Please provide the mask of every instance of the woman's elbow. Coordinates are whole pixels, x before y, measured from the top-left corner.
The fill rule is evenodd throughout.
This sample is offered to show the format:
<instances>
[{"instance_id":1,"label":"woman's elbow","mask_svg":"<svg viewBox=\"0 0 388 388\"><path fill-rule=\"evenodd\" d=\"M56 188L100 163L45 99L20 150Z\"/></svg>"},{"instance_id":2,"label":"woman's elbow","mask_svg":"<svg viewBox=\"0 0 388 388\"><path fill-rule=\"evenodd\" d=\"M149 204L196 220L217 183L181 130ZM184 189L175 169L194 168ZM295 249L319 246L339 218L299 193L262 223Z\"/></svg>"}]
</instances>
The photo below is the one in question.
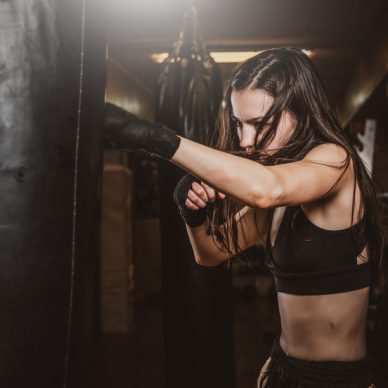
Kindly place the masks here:
<instances>
[{"instance_id":1,"label":"woman's elbow","mask_svg":"<svg viewBox=\"0 0 388 388\"><path fill-rule=\"evenodd\" d=\"M198 265L208 267L213 267L219 265L225 261L225 260L223 257L222 259L214 257L206 257L208 258L197 256L199 255L194 255L195 261Z\"/></svg>"},{"instance_id":2,"label":"woman's elbow","mask_svg":"<svg viewBox=\"0 0 388 388\"><path fill-rule=\"evenodd\" d=\"M247 204L252 207L264 208L270 208L278 206L281 201L282 195L282 191L280 186L275 186L271 188L264 188L262 187L257 189L251 199L251 204Z\"/></svg>"},{"instance_id":3,"label":"woman's elbow","mask_svg":"<svg viewBox=\"0 0 388 388\"><path fill-rule=\"evenodd\" d=\"M199 256L196 254L194 254L194 257L195 261L198 265L202 265L203 259Z\"/></svg>"}]
</instances>

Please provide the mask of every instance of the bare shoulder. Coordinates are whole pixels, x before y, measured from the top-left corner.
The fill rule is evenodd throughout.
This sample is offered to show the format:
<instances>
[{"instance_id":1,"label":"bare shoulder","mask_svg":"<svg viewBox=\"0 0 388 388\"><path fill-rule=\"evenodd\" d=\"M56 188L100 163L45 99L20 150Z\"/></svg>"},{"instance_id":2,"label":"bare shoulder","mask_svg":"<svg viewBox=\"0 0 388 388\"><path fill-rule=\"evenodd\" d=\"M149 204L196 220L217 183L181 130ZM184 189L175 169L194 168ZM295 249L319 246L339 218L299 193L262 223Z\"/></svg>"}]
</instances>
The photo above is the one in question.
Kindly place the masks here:
<instances>
[{"instance_id":1,"label":"bare shoulder","mask_svg":"<svg viewBox=\"0 0 388 388\"><path fill-rule=\"evenodd\" d=\"M337 171L336 174L339 179L337 183L339 191L344 190L351 185L353 187L354 173L353 159L344 146L333 143L324 143L315 147L308 152L303 160L314 162L318 162L322 167L326 167L327 171L331 170L332 172Z\"/></svg>"},{"instance_id":2,"label":"bare shoulder","mask_svg":"<svg viewBox=\"0 0 388 388\"><path fill-rule=\"evenodd\" d=\"M280 164L268 167L269 171L272 172L273 182L273 191L270 199L266 202L264 207L274 207L296 205L311 203L336 194L346 186L350 180L352 168L348 168L351 163L351 157L348 157L348 151L342 146L332 143L325 143L316 146L308 152L302 160L284 164Z\"/></svg>"},{"instance_id":3,"label":"bare shoulder","mask_svg":"<svg viewBox=\"0 0 388 388\"><path fill-rule=\"evenodd\" d=\"M331 163L336 165L340 165L344 164L347 158L348 154L346 149L342 146L338 145L334 143L323 143L311 149L305 156L303 160L316 161Z\"/></svg>"},{"instance_id":4,"label":"bare shoulder","mask_svg":"<svg viewBox=\"0 0 388 388\"><path fill-rule=\"evenodd\" d=\"M323 162L329 166L339 167L339 171L338 182L336 183L337 189L333 191L334 195L329 196L308 204L303 204L303 208L307 216L317 225L327 229L340 229L349 227L349 221L352 210L354 218L357 221L359 217L357 213L361 203L361 192L357 181L356 184L356 190L354 193L354 184L355 174L352 157L349 156L349 165L346 164L348 153L344 147L331 143L326 143L313 148L306 156L306 160ZM353 210L352 208L353 198L354 194L355 206Z\"/></svg>"}]
</instances>

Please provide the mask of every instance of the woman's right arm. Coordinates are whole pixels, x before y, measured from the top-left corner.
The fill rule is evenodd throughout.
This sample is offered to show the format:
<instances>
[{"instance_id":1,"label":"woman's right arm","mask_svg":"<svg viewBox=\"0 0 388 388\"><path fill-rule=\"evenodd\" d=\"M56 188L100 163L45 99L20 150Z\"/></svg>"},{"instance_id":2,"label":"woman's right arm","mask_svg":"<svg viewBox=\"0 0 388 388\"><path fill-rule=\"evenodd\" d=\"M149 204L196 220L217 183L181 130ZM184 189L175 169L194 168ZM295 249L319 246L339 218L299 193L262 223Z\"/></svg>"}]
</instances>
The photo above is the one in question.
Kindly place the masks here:
<instances>
[{"instance_id":1,"label":"woman's right arm","mask_svg":"<svg viewBox=\"0 0 388 388\"><path fill-rule=\"evenodd\" d=\"M246 206L237 213L235 217L237 223L238 239L238 243L242 251L261 241L264 243L267 231L267 223L269 209L253 208ZM198 264L205 266L214 266L226 261L230 258L227 253L222 250L215 244L212 236L207 233L210 220L208 218L205 223L199 226L195 227L186 226L187 232L193 249L195 260Z\"/></svg>"},{"instance_id":2,"label":"woman's right arm","mask_svg":"<svg viewBox=\"0 0 388 388\"><path fill-rule=\"evenodd\" d=\"M214 241L213 236L208 234L209 226L209 220L206 209L208 203L217 200L225 200L225 194L216 191L204 182L199 180L190 174L185 174L177 184L174 193L174 200L186 225L187 232L192 246L196 262L201 265L206 266L214 266L228 260L231 256L226 252ZM238 245L242 251L261 241L265 244L265 238L267 231L269 208L264 208L244 206L235 216L237 227L237 233ZM233 256L238 252L232 252Z\"/></svg>"}]
</instances>

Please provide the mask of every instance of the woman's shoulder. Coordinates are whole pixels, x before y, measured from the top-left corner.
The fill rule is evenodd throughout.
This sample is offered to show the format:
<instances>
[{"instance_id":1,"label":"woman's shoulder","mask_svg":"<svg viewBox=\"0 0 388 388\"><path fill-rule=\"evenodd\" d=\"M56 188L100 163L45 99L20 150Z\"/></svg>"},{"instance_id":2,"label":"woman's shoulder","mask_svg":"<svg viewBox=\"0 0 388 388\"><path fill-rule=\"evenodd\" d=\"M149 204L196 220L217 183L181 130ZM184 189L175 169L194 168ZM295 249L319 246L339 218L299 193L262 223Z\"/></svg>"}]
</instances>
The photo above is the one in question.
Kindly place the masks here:
<instances>
[{"instance_id":1,"label":"woman's shoulder","mask_svg":"<svg viewBox=\"0 0 388 388\"><path fill-rule=\"evenodd\" d=\"M303 208L306 215L317 224L326 229L339 229L347 227L348 218L348 214L353 212L356 222L360 220L357 211L359 209L361 198L361 192L357 181L354 188L355 172L351 155L345 147L332 143L324 143L315 147L310 151L308 160L318 161L341 169L337 184L337 190L333 191L333 195L330 195L308 204L304 204ZM355 207L352 209L353 198L355 194ZM344 213L347 217L340 217ZM356 187L356 192L353 191Z\"/></svg>"},{"instance_id":2,"label":"woman's shoulder","mask_svg":"<svg viewBox=\"0 0 388 388\"><path fill-rule=\"evenodd\" d=\"M334 143L321 143L312 148L310 151L308 151L303 160L316 160L317 158L322 161L332 162L337 163L344 162L348 156L348 152L344 146Z\"/></svg>"}]
</instances>

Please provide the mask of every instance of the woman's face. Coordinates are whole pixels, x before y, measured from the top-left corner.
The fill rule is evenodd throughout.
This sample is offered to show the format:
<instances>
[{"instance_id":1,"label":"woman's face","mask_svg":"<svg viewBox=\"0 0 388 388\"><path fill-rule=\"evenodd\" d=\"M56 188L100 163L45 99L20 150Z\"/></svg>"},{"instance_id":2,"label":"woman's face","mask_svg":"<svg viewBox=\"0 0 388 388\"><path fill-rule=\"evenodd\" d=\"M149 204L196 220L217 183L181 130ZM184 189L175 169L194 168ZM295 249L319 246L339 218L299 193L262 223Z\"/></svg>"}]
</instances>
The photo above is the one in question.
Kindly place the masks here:
<instances>
[{"instance_id":1,"label":"woman's face","mask_svg":"<svg viewBox=\"0 0 388 388\"><path fill-rule=\"evenodd\" d=\"M270 108L273 102L273 97L262 89L257 89L253 90L247 89L242 91L232 91L231 96L231 101L233 113L233 117L236 123L241 148L245 148L248 153L252 153L258 125L262 118ZM287 112L283 112L275 136L265 149L268 153L272 154L279 148L284 145L291 135L295 128L295 123L291 115ZM258 136L258 143L268 129L268 127L264 127L262 131ZM272 122L270 118L269 123Z\"/></svg>"}]
</instances>

